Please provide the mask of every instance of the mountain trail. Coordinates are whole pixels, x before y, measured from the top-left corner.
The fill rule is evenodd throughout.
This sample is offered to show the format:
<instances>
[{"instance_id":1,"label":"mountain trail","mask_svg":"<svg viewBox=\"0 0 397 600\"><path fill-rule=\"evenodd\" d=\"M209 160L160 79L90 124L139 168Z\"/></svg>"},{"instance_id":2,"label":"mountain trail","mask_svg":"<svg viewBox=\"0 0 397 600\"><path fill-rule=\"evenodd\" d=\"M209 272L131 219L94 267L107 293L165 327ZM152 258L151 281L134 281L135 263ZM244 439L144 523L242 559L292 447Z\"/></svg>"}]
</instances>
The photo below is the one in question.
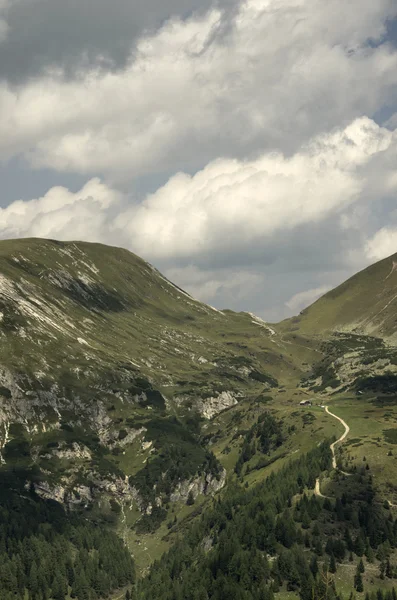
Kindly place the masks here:
<instances>
[{"instance_id":1,"label":"mountain trail","mask_svg":"<svg viewBox=\"0 0 397 600\"><path fill-rule=\"evenodd\" d=\"M348 434L350 430L350 428L344 420L330 411L329 412L328 406L325 406L325 411L339 421L345 428L345 430L341 437L334 442L330 445L330 449L332 453L332 468L337 469L336 459L335 454L335 445L339 444L340 443L345 439ZM350 474L340 470L343 474L347 475L351 475Z\"/></svg>"},{"instance_id":2,"label":"mountain trail","mask_svg":"<svg viewBox=\"0 0 397 600\"><path fill-rule=\"evenodd\" d=\"M320 480L319 476L316 480L314 493L315 493L316 496L323 498L327 498L327 496L325 496L321 493L320 486Z\"/></svg>"},{"instance_id":3,"label":"mountain trail","mask_svg":"<svg viewBox=\"0 0 397 600\"><path fill-rule=\"evenodd\" d=\"M335 452L335 446L340 443L345 439L349 432L350 428L344 420L335 414L330 411L329 410L328 406L325 406L325 410L328 414L336 419L341 422L345 429L344 433L334 442L330 445L330 449L332 454L332 465L333 469L337 469L337 466ZM319 476L316 480L315 489L314 491L315 495L324 498L328 497L322 494L320 488L320 480ZM339 469L340 472L346 476L350 476L352 474L343 471Z\"/></svg>"},{"instance_id":4,"label":"mountain trail","mask_svg":"<svg viewBox=\"0 0 397 600\"><path fill-rule=\"evenodd\" d=\"M335 450L335 445L342 442L348 434L350 430L350 428L344 420L333 413L329 411L328 406L325 406L325 411L331 416L332 416L342 423L345 428L345 430L341 437L330 445L330 447L332 454L332 467L339 470L343 474L350 477L353 473L348 473L338 468L336 463ZM322 498L328 498L322 494L320 488L320 480L319 476L316 480L314 492L315 495ZM397 508L397 505L392 503L390 500L387 500L390 508Z\"/></svg>"}]
</instances>

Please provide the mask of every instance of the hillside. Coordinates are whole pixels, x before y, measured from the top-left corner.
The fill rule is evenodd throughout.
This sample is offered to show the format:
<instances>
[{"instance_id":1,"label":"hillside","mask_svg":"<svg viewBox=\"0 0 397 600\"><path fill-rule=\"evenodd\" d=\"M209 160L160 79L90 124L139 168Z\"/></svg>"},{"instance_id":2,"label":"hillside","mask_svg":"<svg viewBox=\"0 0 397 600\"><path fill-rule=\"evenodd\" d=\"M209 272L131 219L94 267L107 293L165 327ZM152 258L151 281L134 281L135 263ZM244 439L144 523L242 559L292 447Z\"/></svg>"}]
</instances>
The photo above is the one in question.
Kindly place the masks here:
<instances>
[{"instance_id":1,"label":"hillside","mask_svg":"<svg viewBox=\"0 0 397 600\"><path fill-rule=\"evenodd\" d=\"M255 381L254 368L262 369L261 361L268 366L270 375L277 378L280 369L292 371L293 366L280 360L272 339L272 331L265 323L245 313L220 312L195 300L167 280L149 264L125 250L87 243L64 243L40 240L0 241L1 309L1 333L3 340L0 350L0 363L11 370L28 376L45 390L53 380L60 386L72 377L74 385L80 386L82 378L94 378L97 372L111 380L131 374L149 377L172 398L176 389L189 394L190 378L210 391L224 390L222 379L230 386L227 370L242 371L231 387L238 389L239 384ZM256 358L247 358L253 348L258 350ZM249 339L250 347L243 343Z\"/></svg>"},{"instance_id":2,"label":"hillside","mask_svg":"<svg viewBox=\"0 0 397 600\"><path fill-rule=\"evenodd\" d=\"M376 336L386 339L391 343L397 343L397 321L395 316L397 297L397 253L387 258L370 266L357 274L323 296L313 304L301 312L299 316L285 321L282 326L288 329L311 335L320 335L324 332L339 331Z\"/></svg>"},{"instance_id":3,"label":"hillside","mask_svg":"<svg viewBox=\"0 0 397 600\"><path fill-rule=\"evenodd\" d=\"M126 591L141 600L231 600L336 600L351 592L389 590L389 597L378 591L377 600L394 600L393 580L397 578L397 483L395 461L397 410L397 350L394 345L393 295L397 285L394 256L366 269L304 311L300 316L271 327L253 314L214 309L190 297L142 259L125 250L97 244L27 239L0 241L0 548L0 598L43 600L96 600L110 597L121 600Z\"/></svg>"},{"instance_id":4,"label":"hillside","mask_svg":"<svg viewBox=\"0 0 397 600\"><path fill-rule=\"evenodd\" d=\"M286 381L298 381L302 373L304 356L297 360L290 354L282 354L283 343L264 322L246 313L221 312L195 300L166 279L149 264L126 250L96 244L27 239L0 242L0 366L0 456L5 468L29 468L38 494L74 505L94 503L99 494L108 493L148 514L172 493L186 498L191 486L207 494L225 485L225 471L201 438L200 429L222 411L277 388L280 375ZM160 487L157 480L161 472L168 472ZM158 511L162 520L166 511Z\"/></svg>"}]
</instances>

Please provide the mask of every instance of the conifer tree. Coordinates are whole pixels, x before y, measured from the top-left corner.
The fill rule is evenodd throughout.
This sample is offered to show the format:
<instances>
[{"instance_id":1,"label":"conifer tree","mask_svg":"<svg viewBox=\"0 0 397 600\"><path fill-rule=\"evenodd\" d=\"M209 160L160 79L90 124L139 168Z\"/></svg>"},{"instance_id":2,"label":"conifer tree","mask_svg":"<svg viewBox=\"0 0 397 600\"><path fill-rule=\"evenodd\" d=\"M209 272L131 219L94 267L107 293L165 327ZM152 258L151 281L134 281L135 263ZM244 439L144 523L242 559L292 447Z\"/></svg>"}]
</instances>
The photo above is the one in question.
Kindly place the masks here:
<instances>
[{"instance_id":1,"label":"conifer tree","mask_svg":"<svg viewBox=\"0 0 397 600\"><path fill-rule=\"evenodd\" d=\"M337 569L337 567L335 557L333 553L332 553L330 557L329 571L332 573L336 573Z\"/></svg>"},{"instance_id":2,"label":"conifer tree","mask_svg":"<svg viewBox=\"0 0 397 600\"><path fill-rule=\"evenodd\" d=\"M316 555L312 555L312 557L310 563L310 569L314 578L316 578L317 574L319 570L318 563Z\"/></svg>"},{"instance_id":3,"label":"conifer tree","mask_svg":"<svg viewBox=\"0 0 397 600\"><path fill-rule=\"evenodd\" d=\"M355 588L357 592L363 592L364 590L363 582L362 577L361 571L357 568L356 573L354 577L354 588Z\"/></svg>"},{"instance_id":4,"label":"conifer tree","mask_svg":"<svg viewBox=\"0 0 397 600\"><path fill-rule=\"evenodd\" d=\"M387 578L393 578L393 572L390 561L388 558L386 562L385 574Z\"/></svg>"},{"instance_id":5,"label":"conifer tree","mask_svg":"<svg viewBox=\"0 0 397 600\"><path fill-rule=\"evenodd\" d=\"M52 584L52 588L51 593L54 600L64 600L66 595L67 590L66 588L65 579L62 575L62 573L58 571L55 576L54 580Z\"/></svg>"}]
</instances>

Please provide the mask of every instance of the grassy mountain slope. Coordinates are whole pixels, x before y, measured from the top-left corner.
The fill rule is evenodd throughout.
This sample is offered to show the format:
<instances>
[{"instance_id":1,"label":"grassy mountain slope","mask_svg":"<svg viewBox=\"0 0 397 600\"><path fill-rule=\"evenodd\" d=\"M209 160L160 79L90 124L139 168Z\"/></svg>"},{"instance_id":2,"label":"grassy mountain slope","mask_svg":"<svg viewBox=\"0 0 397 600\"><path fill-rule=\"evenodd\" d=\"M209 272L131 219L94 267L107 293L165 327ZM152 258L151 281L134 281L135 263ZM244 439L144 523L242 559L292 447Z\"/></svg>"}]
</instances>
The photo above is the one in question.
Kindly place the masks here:
<instances>
[{"instance_id":1,"label":"grassy mountain slope","mask_svg":"<svg viewBox=\"0 0 397 600\"><path fill-rule=\"evenodd\" d=\"M391 587L397 543L397 484L393 450L397 412L397 352L394 346L394 291L397 286L393 257L358 274L295 318L271 327L252 314L216 310L191 298L147 263L128 251L96 244L30 239L0 241L0 479L17 481L23 497L45 512L48 498L57 500L95 527L116 530L134 556L139 578L150 573L134 590L137 598L221 598L258 599L333 598L352 591L355 570L364 552L366 591L385 585L380 572L390 558L388 581ZM98 591L100 567L94 551L89 552L95 563L82 574L75 571L75 541L69 544L68 582L49 577L47 587L63 586L66 599L73 593L79 600L103 597ZM337 449L337 469L330 463L329 442L341 435L341 423L323 410L324 403L348 422L352 433ZM333 560L340 564L325 597L322 572ZM29 563L25 584L20 583L21 599L31 584ZM13 598L8 571L0 570L0 582L7 581ZM133 581L123 576L107 590ZM171 552L149 570L152 563L171 548ZM299 406L301 399L310 399L313 406ZM81 581L74 592L76 574Z\"/></svg>"},{"instance_id":2,"label":"grassy mountain slope","mask_svg":"<svg viewBox=\"0 0 397 600\"><path fill-rule=\"evenodd\" d=\"M3 340L0 350L0 361L4 366L27 373L33 378L44 382L48 376L59 382L75 373L76 382L84 371L87 376L99 369L104 371L124 368L144 374L173 395L174 388L182 389L178 379L202 379L203 384L212 380L221 381L223 377L221 364L234 356L235 369L253 364L259 368L261 359L269 368L270 374L276 378L280 370L292 370L293 366L279 360L269 328L247 314L223 313L198 302L172 284L147 263L126 250L85 243L63 243L33 239L0 242L0 275L1 333ZM251 349L258 350L259 359L248 359ZM242 381L248 379L242 371Z\"/></svg>"},{"instance_id":3,"label":"grassy mountain slope","mask_svg":"<svg viewBox=\"0 0 397 600\"><path fill-rule=\"evenodd\" d=\"M363 270L336 288L326 294L308 308L302 311L300 315L283 323L281 328L292 329L309 335L318 335L328 331L341 331L382 337L393 343L397 341L397 321L395 315L397 299L397 253Z\"/></svg>"},{"instance_id":4,"label":"grassy mountain slope","mask_svg":"<svg viewBox=\"0 0 397 600\"><path fill-rule=\"evenodd\" d=\"M310 346L295 354L264 322L247 313L221 312L195 300L166 279L150 265L128 251L96 244L27 239L0 241L0 457L4 469L28 469L40 495L75 505L101 502L101 494L115 497L119 503L137 507L134 519L143 520L142 529L154 529L166 516L165 506L171 498L184 500L193 487L194 495L211 493L225 485L225 471L209 447L205 435L208 423L224 410L277 389L279 379L294 386L306 368L303 364L311 354Z\"/></svg>"}]
</instances>

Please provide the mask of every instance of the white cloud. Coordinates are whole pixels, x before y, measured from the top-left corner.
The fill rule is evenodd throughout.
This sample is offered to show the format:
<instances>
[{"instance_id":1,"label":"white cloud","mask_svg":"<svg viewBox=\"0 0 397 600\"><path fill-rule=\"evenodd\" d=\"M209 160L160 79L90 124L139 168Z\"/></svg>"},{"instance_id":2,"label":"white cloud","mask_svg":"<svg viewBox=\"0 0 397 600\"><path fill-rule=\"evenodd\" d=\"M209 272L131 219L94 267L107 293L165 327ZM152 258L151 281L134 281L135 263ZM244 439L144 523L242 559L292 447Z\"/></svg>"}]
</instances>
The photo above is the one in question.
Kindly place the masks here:
<instances>
[{"instance_id":1,"label":"white cloud","mask_svg":"<svg viewBox=\"0 0 397 600\"><path fill-rule=\"evenodd\" d=\"M99 181L99 179L91 179L80 191L73 193L63 187L52 187L43 197L26 201L15 201L5 208L0 210L0 234L2 238L23 237L38 237L62 239L82 239L90 241L111 241L111 226L109 219L108 209L118 205L122 199L122 195Z\"/></svg>"},{"instance_id":2,"label":"white cloud","mask_svg":"<svg viewBox=\"0 0 397 600\"><path fill-rule=\"evenodd\" d=\"M300 292L292 296L285 304L290 310L294 314L296 314L311 304L331 289L331 286L323 286Z\"/></svg>"},{"instance_id":3,"label":"white cloud","mask_svg":"<svg viewBox=\"0 0 397 600\"><path fill-rule=\"evenodd\" d=\"M91 179L76 193L62 187L51 188L43 197L29 201L17 201L0 211L0 238L30 236L98 241L124 246L156 264L171 279L199 298L217 306L250 309L266 318L276 319L298 311L347 275L375 260L397 250L397 229L392 227L379 231L378 216L383 201L394 209L397 190L397 133L381 128L368 118L360 118L346 127L315 137L289 158L279 153L265 153L254 160L217 159L193 176L179 173L141 203L130 205L131 199L97 178Z\"/></svg>"},{"instance_id":4,"label":"white cloud","mask_svg":"<svg viewBox=\"0 0 397 600\"><path fill-rule=\"evenodd\" d=\"M61 72L52 72L18 87L0 86L0 158L22 153L36 165L88 174L105 174L114 180L129 179L142 173L202 165L224 155L243 157L260 149L277 148L288 153L295 150L308 138L365 114L373 114L386 100L390 103L395 96L397 80L397 51L387 44L367 44L368 38L381 39L386 21L397 13L394 0L332 0L247 0L241 3L231 23L227 27L225 13L213 9L205 15L184 20L172 19L153 35L141 38L126 67L114 73L95 71L81 74L74 80L65 80Z\"/></svg>"},{"instance_id":5,"label":"white cloud","mask_svg":"<svg viewBox=\"0 0 397 600\"><path fill-rule=\"evenodd\" d=\"M219 251L226 252L258 245L264 247L280 232L292 230L309 223L314 225L336 214L343 215L348 208L366 195L378 193L380 184L374 172L368 167L373 159L381 155L393 144L393 133L364 118L355 121L344 129L317 137L289 159L280 154L265 154L255 161L221 160L214 161L192 177L182 173L176 175L141 204L130 208L116 219L115 224L142 254L155 259L197 257ZM372 176L368 181L366 171Z\"/></svg>"},{"instance_id":6,"label":"white cloud","mask_svg":"<svg viewBox=\"0 0 397 600\"><path fill-rule=\"evenodd\" d=\"M173 267L166 270L166 275L169 280L174 281L194 297L204 302L210 303L213 302L227 302L224 307L232 305L230 301L233 297L233 302L245 301L262 287L264 279L263 274L235 269L202 270L193 265L186 267Z\"/></svg>"},{"instance_id":7,"label":"white cloud","mask_svg":"<svg viewBox=\"0 0 397 600\"><path fill-rule=\"evenodd\" d=\"M268 249L277 244L280 235L290 234L302 227L316 226L330 219L338 218L340 230L359 230L360 214L367 215L368 210L360 212L359 208L379 199L380 193L397 191L397 173L389 158L396 153L396 135L365 117L354 121L344 129L317 136L291 157L275 153L266 153L252 161L217 159L193 176L179 173L139 204L128 205L126 196L94 177L76 194L62 187L53 187L42 198L29 201L16 201L0 212L0 231L2 237L35 235L45 237L95 239L106 242L116 239L143 256L155 261L198 260L204 256L215 257L217 253L240 252L242 257L249 248Z\"/></svg>"},{"instance_id":8,"label":"white cloud","mask_svg":"<svg viewBox=\"0 0 397 600\"><path fill-rule=\"evenodd\" d=\"M392 228L384 227L377 232L367 243L365 248L367 257L371 260L374 261L380 260L389 256L397 252L397 227Z\"/></svg>"}]
</instances>

